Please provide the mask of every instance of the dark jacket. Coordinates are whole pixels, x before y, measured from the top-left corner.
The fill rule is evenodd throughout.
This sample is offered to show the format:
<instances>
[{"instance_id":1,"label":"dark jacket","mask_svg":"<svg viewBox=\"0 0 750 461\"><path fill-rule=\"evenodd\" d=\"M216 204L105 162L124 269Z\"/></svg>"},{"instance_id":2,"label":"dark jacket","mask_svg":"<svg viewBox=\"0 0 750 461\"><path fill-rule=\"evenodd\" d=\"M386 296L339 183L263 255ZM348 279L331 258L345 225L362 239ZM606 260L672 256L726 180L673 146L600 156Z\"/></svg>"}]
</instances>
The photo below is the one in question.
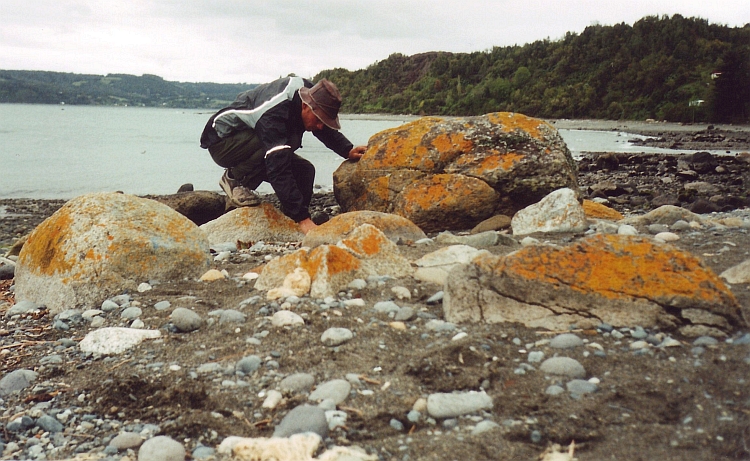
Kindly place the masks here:
<instances>
[{"instance_id":1,"label":"dark jacket","mask_svg":"<svg viewBox=\"0 0 750 461\"><path fill-rule=\"evenodd\" d=\"M240 131L252 129L262 142L266 152L265 162L269 180L285 210L297 222L309 217L309 211L302 206L302 197L291 173L286 166L290 155L302 146L302 139L305 129L301 116L302 103L298 91L303 85L309 88L313 86L312 82L298 77L286 77L267 84L260 85L239 95L231 105L220 110L210 118L201 135L201 147L208 148ZM326 126L322 130L312 132L322 143L342 157L347 158L353 145L343 134Z\"/></svg>"}]
</instances>

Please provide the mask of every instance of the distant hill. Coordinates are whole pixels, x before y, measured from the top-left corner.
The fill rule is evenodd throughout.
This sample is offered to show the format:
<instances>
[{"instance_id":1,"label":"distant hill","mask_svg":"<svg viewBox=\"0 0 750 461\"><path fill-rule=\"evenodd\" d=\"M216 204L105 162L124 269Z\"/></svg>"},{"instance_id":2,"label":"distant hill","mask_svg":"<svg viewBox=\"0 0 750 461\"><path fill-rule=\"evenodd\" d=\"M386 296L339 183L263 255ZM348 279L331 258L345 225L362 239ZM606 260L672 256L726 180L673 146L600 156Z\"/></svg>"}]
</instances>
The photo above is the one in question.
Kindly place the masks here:
<instances>
[{"instance_id":1,"label":"distant hill","mask_svg":"<svg viewBox=\"0 0 750 461\"><path fill-rule=\"evenodd\" d=\"M470 53L433 52L409 56L395 54L362 70L331 69L319 73L314 80L325 77L336 83L344 98L343 111L353 113L399 113L445 115L468 115L499 111L511 111L544 118L653 119L676 121L724 121L747 122L750 118L750 24L738 29L710 23L704 19L676 16L645 17L631 26L623 23L612 26L592 25L579 34L569 33L559 41L542 40L521 46L496 47L486 51Z\"/></svg>"},{"instance_id":2,"label":"distant hill","mask_svg":"<svg viewBox=\"0 0 750 461\"><path fill-rule=\"evenodd\" d=\"M228 104L241 92L258 84L228 84L171 82L154 75L145 74L141 76L122 74L95 75L40 71L0 70L0 103L76 104L91 105L118 105L193 108L219 108Z\"/></svg>"}]
</instances>

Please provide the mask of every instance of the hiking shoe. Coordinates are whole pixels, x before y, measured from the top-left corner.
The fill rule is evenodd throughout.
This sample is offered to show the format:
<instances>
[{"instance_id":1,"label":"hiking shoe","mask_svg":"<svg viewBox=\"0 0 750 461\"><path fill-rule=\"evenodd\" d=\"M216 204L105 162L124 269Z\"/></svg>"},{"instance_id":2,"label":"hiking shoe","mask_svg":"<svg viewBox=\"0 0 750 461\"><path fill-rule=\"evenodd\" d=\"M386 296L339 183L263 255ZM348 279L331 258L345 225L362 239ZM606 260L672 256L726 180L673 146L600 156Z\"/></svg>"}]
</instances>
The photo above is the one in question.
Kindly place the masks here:
<instances>
[{"instance_id":1,"label":"hiking shoe","mask_svg":"<svg viewBox=\"0 0 750 461\"><path fill-rule=\"evenodd\" d=\"M222 189L226 194L232 205L239 207L258 206L260 203L260 199L256 192L244 186L237 180L229 177L229 173L226 169L219 184Z\"/></svg>"},{"instance_id":2,"label":"hiking shoe","mask_svg":"<svg viewBox=\"0 0 750 461\"><path fill-rule=\"evenodd\" d=\"M320 212L316 212L312 214L311 219L316 225L320 225L324 223L329 221L330 219L329 215L325 212L321 211Z\"/></svg>"}]
</instances>

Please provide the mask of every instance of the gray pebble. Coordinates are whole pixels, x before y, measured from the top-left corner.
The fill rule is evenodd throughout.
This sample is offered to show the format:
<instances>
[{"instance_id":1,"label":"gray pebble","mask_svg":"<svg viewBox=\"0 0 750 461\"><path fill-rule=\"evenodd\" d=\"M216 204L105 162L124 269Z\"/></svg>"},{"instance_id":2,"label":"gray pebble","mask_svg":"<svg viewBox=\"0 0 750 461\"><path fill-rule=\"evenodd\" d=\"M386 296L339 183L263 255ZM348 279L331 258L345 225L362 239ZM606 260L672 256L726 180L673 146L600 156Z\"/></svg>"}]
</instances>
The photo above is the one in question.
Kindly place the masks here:
<instances>
[{"instance_id":1,"label":"gray pebble","mask_svg":"<svg viewBox=\"0 0 750 461\"><path fill-rule=\"evenodd\" d=\"M544 373L548 374L566 376L573 378L584 378L586 373L584 368L577 360L566 357L553 357L546 360L541 364L540 369Z\"/></svg>"},{"instance_id":2,"label":"gray pebble","mask_svg":"<svg viewBox=\"0 0 750 461\"><path fill-rule=\"evenodd\" d=\"M243 323L246 321L246 317L243 313L233 309L229 309L222 311L219 317L219 324L228 323Z\"/></svg>"},{"instance_id":3,"label":"gray pebble","mask_svg":"<svg viewBox=\"0 0 750 461\"><path fill-rule=\"evenodd\" d=\"M138 461L185 461L186 452L182 444L167 436L156 436L143 443L138 452Z\"/></svg>"},{"instance_id":4,"label":"gray pebble","mask_svg":"<svg viewBox=\"0 0 750 461\"><path fill-rule=\"evenodd\" d=\"M273 433L273 437L288 437L294 434L306 432L313 432L325 438L328 432L328 423L323 409L315 406L305 405L300 405L291 410L281 421Z\"/></svg>"},{"instance_id":5,"label":"gray pebble","mask_svg":"<svg viewBox=\"0 0 750 461\"><path fill-rule=\"evenodd\" d=\"M199 329L203 322L202 318L195 312L189 309L181 307L178 307L172 311L170 318L174 327L180 332L191 332Z\"/></svg>"},{"instance_id":6,"label":"gray pebble","mask_svg":"<svg viewBox=\"0 0 750 461\"><path fill-rule=\"evenodd\" d=\"M337 405L346 400L351 390L351 385L348 381L341 379L337 379L320 384L310 395L308 400L315 401L321 401L327 399L331 400L337 404Z\"/></svg>"},{"instance_id":7,"label":"gray pebble","mask_svg":"<svg viewBox=\"0 0 750 461\"><path fill-rule=\"evenodd\" d=\"M261 358L255 355L251 355L242 358L236 363L235 368L238 371L240 371L246 375L250 375L260 368L262 362Z\"/></svg>"},{"instance_id":8,"label":"gray pebble","mask_svg":"<svg viewBox=\"0 0 750 461\"><path fill-rule=\"evenodd\" d=\"M411 422L413 423L417 423L420 419L422 415L419 411L414 410L410 410L407 415L407 419Z\"/></svg>"},{"instance_id":9,"label":"gray pebble","mask_svg":"<svg viewBox=\"0 0 750 461\"><path fill-rule=\"evenodd\" d=\"M750 345L750 333L747 333L735 340L733 342L734 345Z\"/></svg>"},{"instance_id":10,"label":"gray pebble","mask_svg":"<svg viewBox=\"0 0 750 461\"><path fill-rule=\"evenodd\" d=\"M404 425L398 420L394 418L390 420L389 425L394 429L399 432L403 432L404 430Z\"/></svg>"},{"instance_id":11,"label":"gray pebble","mask_svg":"<svg viewBox=\"0 0 750 461\"><path fill-rule=\"evenodd\" d=\"M598 386L595 384L585 380L576 379L568 382L566 385L567 390L572 394L576 394L580 395L585 394L596 392L598 390Z\"/></svg>"},{"instance_id":12,"label":"gray pebble","mask_svg":"<svg viewBox=\"0 0 750 461\"><path fill-rule=\"evenodd\" d=\"M101 310L105 312L111 312L115 310L119 309L120 306L115 302L111 300L106 300L102 303L101 308Z\"/></svg>"},{"instance_id":13,"label":"gray pebble","mask_svg":"<svg viewBox=\"0 0 750 461\"><path fill-rule=\"evenodd\" d=\"M36 425L41 429L48 432L62 432L65 427L56 419L48 415L44 415L36 420Z\"/></svg>"},{"instance_id":14,"label":"gray pebble","mask_svg":"<svg viewBox=\"0 0 750 461\"><path fill-rule=\"evenodd\" d=\"M395 302L391 301L383 301L375 303L374 308L376 312L388 314L392 312L397 313L400 308Z\"/></svg>"},{"instance_id":15,"label":"gray pebble","mask_svg":"<svg viewBox=\"0 0 750 461\"><path fill-rule=\"evenodd\" d=\"M435 304L442 302L444 296L444 292L442 291L438 291L433 295L429 298L428 298L426 302L428 305Z\"/></svg>"},{"instance_id":16,"label":"gray pebble","mask_svg":"<svg viewBox=\"0 0 750 461\"><path fill-rule=\"evenodd\" d=\"M202 364L198 367L196 371L201 374L207 373L211 373L216 372L222 370L222 366L218 363L212 362L213 363L208 363Z\"/></svg>"},{"instance_id":17,"label":"gray pebble","mask_svg":"<svg viewBox=\"0 0 750 461\"><path fill-rule=\"evenodd\" d=\"M6 313L6 317L11 317L15 315L21 315L38 310L42 307L41 306L31 301L23 300L19 301L9 309Z\"/></svg>"},{"instance_id":18,"label":"gray pebble","mask_svg":"<svg viewBox=\"0 0 750 461\"><path fill-rule=\"evenodd\" d=\"M549 342L549 346L556 349L567 349L572 348L579 347L583 345L583 340L576 335L571 333L565 333L556 336Z\"/></svg>"},{"instance_id":19,"label":"gray pebble","mask_svg":"<svg viewBox=\"0 0 750 461\"><path fill-rule=\"evenodd\" d=\"M33 371L25 369L19 369L6 374L0 381L0 396L6 396L22 390L29 386L37 378L38 374Z\"/></svg>"},{"instance_id":20,"label":"gray pebble","mask_svg":"<svg viewBox=\"0 0 750 461\"><path fill-rule=\"evenodd\" d=\"M642 340L646 338L648 334L642 327L638 326L636 328L630 331L630 333L631 337L638 340Z\"/></svg>"},{"instance_id":21,"label":"gray pebble","mask_svg":"<svg viewBox=\"0 0 750 461\"><path fill-rule=\"evenodd\" d=\"M416 315L415 311L412 307L404 306L399 309L394 318L394 320L399 321L409 321L414 319Z\"/></svg>"},{"instance_id":22,"label":"gray pebble","mask_svg":"<svg viewBox=\"0 0 750 461\"><path fill-rule=\"evenodd\" d=\"M466 393L455 393L451 394L443 393L432 394L428 396L427 403L427 410L429 415L435 418L450 418L476 412L476 411L492 409L493 405L492 398L488 395L482 392L470 392Z\"/></svg>"},{"instance_id":23,"label":"gray pebble","mask_svg":"<svg viewBox=\"0 0 750 461\"><path fill-rule=\"evenodd\" d=\"M472 431L471 434L474 435L478 435L501 427L501 426L493 421L485 420L478 423Z\"/></svg>"},{"instance_id":24,"label":"gray pebble","mask_svg":"<svg viewBox=\"0 0 750 461\"><path fill-rule=\"evenodd\" d=\"M198 460L203 459L207 459L212 457L216 455L216 450L210 447L202 446L198 446L193 450L192 454L192 458Z\"/></svg>"},{"instance_id":25,"label":"gray pebble","mask_svg":"<svg viewBox=\"0 0 750 461\"><path fill-rule=\"evenodd\" d=\"M143 438L140 434L132 432L122 432L116 436L109 442L109 446L114 447L117 451L122 450L133 449L141 446L144 442Z\"/></svg>"},{"instance_id":26,"label":"gray pebble","mask_svg":"<svg viewBox=\"0 0 750 461\"><path fill-rule=\"evenodd\" d=\"M536 363L541 362L544 358L545 354L541 351L533 351L528 354L527 362L532 363Z\"/></svg>"},{"instance_id":27,"label":"gray pebble","mask_svg":"<svg viewBox=\"0 0 750 461\"><path fill-rule=\"evenodd\" d=\"M140 308L136 307L129 307L125 309L124 309L121 314L121 318L125 319L132 320L139 318L142 314L142 310Z\"/></svg>"},{"instance_id":28,"label":"gray pebble","mask_svg":"<svg viewBox=\"0 0 750 461\"><path fill-rule=\"evenodd\" d=\"M39 363L42 365L59 364L63 363L63 358L61 355L53 354L54 355L49 355L42 358Z\"/></svg>"},{"instance_id":29,"label":"gray pebble","mask_svg":"<svg viewBox=\"0 0 750 461\"><path fill-rule=\"evenodd\" d=\"M311 374L305 373L297 373L286 377L279 383L279 389L283 392L290 392L294 394L301 392L309 392L314 384L315 380Z\"/></svg>"},{"instance_id":30,"label":"gray pebble","mask_svg":"<svg viewBox=\"0 0 750 461\"><path fill-rule=\"evenodd\" d=\"M649 233L655 235L660 233L669 231L669 226L668 226L664 224L652 224L647 227Z\"/></svg>"},{"instance_id":31,"label":"gray pebble","mask_svg":"<svg viewBox=\"0 0 750 461\"><path fill-rule=\"evenodd\" d=\"M713 346L718 344L718 340L712 337L706 336L701 336L694 340L692 344L695 346Z\"/></svg>"},{"instance_id":32,"label":"gray pebble","mask_svg":"<svg viewBox=\"0 0 750 461\"><path fill-rule=\"evenodd\" d=\"M165 300L166 301L161 301L154 304L154 308L158 311L166 310L167 309L171 307L171 303L170 302Z\"/></svg>"},{"instance_id":33,"label":"gray pebble","mask_svg":"<svg viewBox=\"0 0 750 461\"><path fill-rule=\"evenodd\" d=\"M327 329L321 336L321 341L327 346L337 346L345 343L349 341L353 338L353 333L348 329L335 327Z\"/></svg>"}]
</instances>

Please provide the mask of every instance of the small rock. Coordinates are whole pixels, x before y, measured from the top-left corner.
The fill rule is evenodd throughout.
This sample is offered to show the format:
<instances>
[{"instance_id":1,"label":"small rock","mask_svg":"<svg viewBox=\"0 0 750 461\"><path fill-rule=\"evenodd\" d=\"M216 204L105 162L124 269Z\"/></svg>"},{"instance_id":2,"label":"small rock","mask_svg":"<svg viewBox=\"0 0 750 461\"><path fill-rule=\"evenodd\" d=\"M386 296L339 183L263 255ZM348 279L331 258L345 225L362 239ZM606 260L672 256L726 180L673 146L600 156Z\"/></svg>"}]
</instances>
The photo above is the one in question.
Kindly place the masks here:
<instances>
[{"instance_id":1,"label":"small rock","mask_svg":"<svg viewBox=\"0 0 750 461\"><path fill-rule=\"evenodd\" d=\"M316 402L328 399L332 401L337 405L345 401L351 390L351 385L348 381L341 379L336 379L321 384L309 395L309 400Z\"/></svg>"},{"instance_id":2,"label":"small rock","mask_svg":"<svg viewBox=\"0 0 750 461\"><path fill-rule=\"evenodd\" d=\"M477 435L496 429L501 426L493 421L485 420L478 423L472 431L471 434L473 435Z\"/></svg>"},{"instance_id":3,"label":"small rock","mask_svg":"<svg viewBox=\"0 0 750 461\"><path fill-rule=\"evenodd\" d=\"M290 326L299 325L304 325L304 319L296 313L289 311L283 310L275 313L272 317L271 322L273 326L278 327Z\"/></svg>"},{"instance_id":4,"label":"small rock","mask_svg":"<svg viewBox=\"0 0 750 461\"><path fill-rule=\"evenodd\" d=\"M312 432L324 438L328 432L328 423L325 415L325 411L319 407L307 405L300 405L291 410L281 421L273 433L273 437L288 437L292 435L307 432Z\"/></svg>"},{"instance_id":5,"label":"small rock","mask_svg":"<svg viewBox=\"0 0 750 461\"><path fill-rule=\"evenodd\" d=\"M313 385L314 385L315 379L312 374L304 373L297 373L288 376L281 381L278 388L283 392L289 392L295 394L301 392L309 392Z\"/></svg>"},{"instance_id":6,"label":"small rock","mask_svg":"<svg viewBox=\"0 0 750 461\"><path fill-rule=\"evenodd\" d=\"M321 341L327 346L337 346L345 343L349 341L353 338L353 333L349 330L345 328L329 328L323 333L321 337Z\"/></svg>"},{"instance_id":7,"label":"small rock","mask_svg":"<svg viewBox=\"0 0 750 461\"><path fill-rule=\"evenodd\" d=\"M185 461L186 452L182 444L167 436L155 436L142 444L138 452L138 461Z\"/></svg>"},{"instance_id":8,"label":"small rock","mask_svg":"<svg viewBox=\"0 0 750 461\"><path fill-rule=\"evenodd\" d=\"M246 375L250 375L260 368L262 362L261 358L255 355L251 355L242 358L237 362L235 366L236 370L240 371Z\"/></svg>"},{"instance_id":9,"label":"small rock","mask_svg":"<svg viewBox=\"0 0 750 461\"><path fill-rule=\"evenodd\" d=\"M219 317L219 324L234 323L245 323L246 319L246 315L239 311L232 309L223 310Z\"/></svg>"},{"instance_id":10,"label":"small rock","mask_svg":"<svg viewBox=\"0 0 750 461\"><path fill-rule=\"evenodd\" d=\"M185 333L197 330L201 327L203 321L197 313L189 309L182 307L178 307L173 310L170 316L173 325L179 332L183 332Z\"/></svg>"},{"instance_id":11,"label":"small rock","mask_svg":"<svg viewBox=\"0 0 750 461\"><path fill-rule=\"evenodd\" d=\"M566 357L553 357L546 360L541 364L540 369L543 373L554 375L567 376L573 378L584 378L586 373L584 368L577 360Z\"/></svg>"},{"instance_id":12,"label":"small rock","mask_svg":"<svg viewBox=\"0 0 750 461\"><path fill-rule=\"evenodd\" d=\"M132 432L122 432L116 436L109 442L109 446L113 447L118 451L122 450L133 449L141 446L144 441L143 437L139 434Z\"/></svg>"},{"instance_id":13,"label":"small rock","mask_svg":"<svg viewBox=\"0 0 750 461\"><path fill-rule=\"evenodd\" d=\"M427 410L429 415L435 418L451 418L476 412L482 410L490 410L493 406L492 398L484 392L469 392L467 393L438 393L429 395L427 401Z\"/></svg>"},{"instance_id":14,"label":"small rock","mask_svg":"<svg viewBox=\"0 0 750 461\"><path fill-rule=\"evenodd\" d=\"M597 385L588 381L579 379L575 379L565 384L567 389L571 394L581 395L595 392L599 389Z\"/></svg>"},{"instance_id":15,"label":"small rock","mask_svg":"<svg viewBox=\"0 0 750 461\"><path fill-rule=\"evenodd\" d=\"M64 429L64 425L55 418L48 415L44 415L37 419L36 423L37 427L38 427L44 431L52 433L62 432Z\"/></svg>"},{"instance_id":16,"label":"small rock","mask_svg":"<svg viewBox=\"0 0 750 461\"><path fill-rule=\"evenodd\" d=\"M583 340L576 335L571 333L566 333L555 336L550 342L549 346L556 349L567 349L572 348L579 347L583 345Z\"/></svg>"},{"instance_id":17,"label":"small rock","mask_svg":"<svg viewBox=\"0 0 750 461\"><path fill-rule=\"evenodd\" d=\"M6 396L22 390L29 386L34 381L37 379L38 374L33 371L25 369L18 369L6 374L0 381L0 396Z\"/></svg>"}]
</instances>

